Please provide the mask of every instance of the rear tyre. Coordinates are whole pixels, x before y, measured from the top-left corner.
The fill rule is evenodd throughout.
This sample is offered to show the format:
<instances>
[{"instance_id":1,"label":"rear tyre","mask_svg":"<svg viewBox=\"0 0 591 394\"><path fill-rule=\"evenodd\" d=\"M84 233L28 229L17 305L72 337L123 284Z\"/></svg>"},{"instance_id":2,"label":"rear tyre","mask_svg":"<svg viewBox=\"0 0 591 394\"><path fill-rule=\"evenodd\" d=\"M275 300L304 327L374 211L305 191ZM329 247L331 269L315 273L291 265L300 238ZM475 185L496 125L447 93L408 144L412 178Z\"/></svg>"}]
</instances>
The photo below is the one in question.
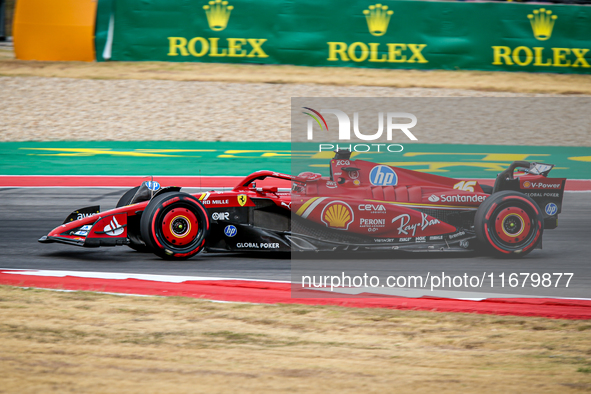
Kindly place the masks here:
<instances>
[{"instance_id":1,"label":"rear tyre","mask_svg":"<svg viewBox=\"0 0 591 394\"><path fill-rule=\"evenodd\" d=\"M484 246L486 250L499 257L522 257L531 252L542 239L543 231L543 215L537 204L529 197L521 193L512 191L503 191L494 194L487 198L480 206L475 216L475 231L480 244Z\"/></svg>"},{"instance_id":2,"label":"rear tyre","mask_svg":"<svg viewBox=\"0 0 591 394\"><path fill-rule=\"evenodd\" d=\"M145 244L140 237L140 220L137 215L128 217L128 237L130 240L130 244L126 246L128 246L132 249L140 253L151 253L152 251L149 247L145 245ZM121 197L116 206L117 208L129 205L131 201L137 192L140 186L138 186L129 190Z\"/></svg>"},{"instance_id":3,"label":"rear tyre","mask_svg":"<svg viewBox=\"0 0 591 394\"><path fill-rule=\"evenodd\" d=\"M189 194L178 192L170 192L158 196L151 200L141 216L140 228L141 236L147 246L151 248L152 252L162 258L170 260L183 260L194 256L203 250L209 229L209 220L205 209L197 199Z\"/></svg>"}]
</instances>

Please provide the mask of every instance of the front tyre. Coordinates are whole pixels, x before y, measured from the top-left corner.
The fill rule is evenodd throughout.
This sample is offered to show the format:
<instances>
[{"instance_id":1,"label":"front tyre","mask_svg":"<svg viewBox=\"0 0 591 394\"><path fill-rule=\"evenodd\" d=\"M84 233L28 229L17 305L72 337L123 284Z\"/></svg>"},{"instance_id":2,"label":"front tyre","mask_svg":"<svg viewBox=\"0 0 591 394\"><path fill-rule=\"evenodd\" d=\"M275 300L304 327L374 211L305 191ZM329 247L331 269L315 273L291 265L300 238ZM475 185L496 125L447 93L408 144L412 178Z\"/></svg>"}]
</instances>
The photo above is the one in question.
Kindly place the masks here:
<instances>
[{"instance_id":1,"label":"front tyre","mask_svg":"<svg viewBox=\"0 0 591 394\"><path fill-rule=\"evenodd\" d=\"M543 215L537 204L530 197L518 192L510 191L503 191L494 194L487 198L480 206L475 216L475 230L479 242L495 255L503 257L521 257L531 252L542 239L543 231Z\"/></svg>"},{"instance_id":2,"label":"front tyre","mask_svg":"<svg viewBox=\"0 0 591 394\"><path fill-rule=\"evenodd\" d=\"M205 209L197 199L189 194L178 192L170 192L157 196L151 200L141 216L140 229L142 238L148 247L157 255L162 258L172 260L181 260L190 258L203 250L209 227L209 220Z\"/></svg>"}]
</instances>

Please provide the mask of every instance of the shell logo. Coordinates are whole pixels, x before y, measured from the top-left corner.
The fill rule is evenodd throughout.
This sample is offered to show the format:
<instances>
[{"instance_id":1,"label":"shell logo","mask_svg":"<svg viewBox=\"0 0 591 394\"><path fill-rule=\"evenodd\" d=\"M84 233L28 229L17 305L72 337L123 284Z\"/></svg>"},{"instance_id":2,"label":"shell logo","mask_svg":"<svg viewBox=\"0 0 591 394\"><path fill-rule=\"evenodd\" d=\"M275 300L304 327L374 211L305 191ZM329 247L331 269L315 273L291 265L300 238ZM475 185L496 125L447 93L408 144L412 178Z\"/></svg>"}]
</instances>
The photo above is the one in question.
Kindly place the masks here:
<instances>
[{"instance_id":1,"label":"shell logo","mask_svg":"<svg viewBox=\"0 0 591 394\"><path fill-rule=\"evenodd\" d=\"M325 206L322 212L321 217L322 222L326 224L327 227L342 230L347 230L349 226L354 220L354 216L352 208L346 203L341 201L333 201Z\"/></svg>"},{"instance_id":2,"label":"shell logo","mask_svg":"<svg viewBox=\"0 0 591 394\"><path fill-rule=\"evenodd\" d=\"M523 183L523 187L526 188L530 188L531 186L531 185L530 181L526 181Z\"/></svg>"}]
</instances>

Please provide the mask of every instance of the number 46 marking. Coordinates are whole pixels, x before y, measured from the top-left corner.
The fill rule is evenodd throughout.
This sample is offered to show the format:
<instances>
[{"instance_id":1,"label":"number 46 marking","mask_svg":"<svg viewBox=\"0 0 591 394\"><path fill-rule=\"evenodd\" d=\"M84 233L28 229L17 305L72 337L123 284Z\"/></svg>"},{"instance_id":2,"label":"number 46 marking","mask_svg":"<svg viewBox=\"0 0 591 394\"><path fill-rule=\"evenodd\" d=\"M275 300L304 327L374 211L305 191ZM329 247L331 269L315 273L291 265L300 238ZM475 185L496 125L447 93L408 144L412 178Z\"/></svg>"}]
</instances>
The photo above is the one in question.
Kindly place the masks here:
<instances>
[{"instance_id":1,"label":"number 46 marking","mask_svg":"<svg viewBox=\"0 0 591 394\"><path fill-rule=\"evenodd\" d=\"M458 183L456 183L453 187L453 189L456 189L466 191L474 192L474 186L476 185L477 181L462 181Z\"/></svg>"}]
</instances>

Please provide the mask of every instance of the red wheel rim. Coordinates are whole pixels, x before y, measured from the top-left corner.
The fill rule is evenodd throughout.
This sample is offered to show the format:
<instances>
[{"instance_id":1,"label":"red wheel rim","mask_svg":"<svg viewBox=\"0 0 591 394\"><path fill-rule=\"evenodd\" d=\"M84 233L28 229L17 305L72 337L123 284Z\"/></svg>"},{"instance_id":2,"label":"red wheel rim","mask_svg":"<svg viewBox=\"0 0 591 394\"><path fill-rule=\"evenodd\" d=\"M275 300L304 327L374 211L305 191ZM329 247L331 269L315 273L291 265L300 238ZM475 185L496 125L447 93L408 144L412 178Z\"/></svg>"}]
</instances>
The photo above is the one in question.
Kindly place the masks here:
<instances>
[{"instance_id":1,"label":"red wheel rim","mask_svg":"<svg viewBox=\"0 0 591 394\"><path fill-rule=\"evenodd\" d=\"M494 229L499 239L508 244L517 244L524 241L530 233L531 227L531 221L528 214L523 209L516 207L509 207L500 211L496 217Z\"/></svg>"},{"instance_id":2,"label":"red wheel rim","mask_svg":"<svg viewBox=\"0 0 591 394\"><path fill-rule=\"evenodd\" d=\"M197 218L193 212L186 208L174 208L164 216L161 227L163 236L166 240L166 242L174 246L184 246L191 243L199 233L199 226Z\"/></svg>"}]
</instances>

